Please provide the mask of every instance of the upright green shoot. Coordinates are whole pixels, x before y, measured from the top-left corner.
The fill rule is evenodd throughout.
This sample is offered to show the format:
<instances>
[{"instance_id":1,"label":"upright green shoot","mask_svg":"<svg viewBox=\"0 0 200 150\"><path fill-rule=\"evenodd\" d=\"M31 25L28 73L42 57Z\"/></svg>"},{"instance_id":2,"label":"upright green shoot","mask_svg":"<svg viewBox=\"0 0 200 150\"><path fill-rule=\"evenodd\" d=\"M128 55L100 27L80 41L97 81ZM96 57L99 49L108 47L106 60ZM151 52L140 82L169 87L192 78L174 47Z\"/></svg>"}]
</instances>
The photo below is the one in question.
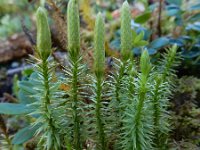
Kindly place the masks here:
<instances>
[{"instance_id":1,"label":"upright green shoot","mask_svg":"<svg viewBox=\"0 0 200 150\"><path fill-rule=\"evenodd\" d=\"M126 1L125 1L122 6L121 13L121 50L122 60L126 62L130 57L131 55L132 41L132 37L131 20L131 14L128 2Z\"/></svg>"},{"instance_id":2,"label":"upright green shoot","mask_svg":"<svg viewBox=\"0 0 200 150\"><path fill-rule=\"evenodd\" d=\"M100 150L105 150L106 148L106 143L104 127L103 121L102 108L102 98L103 94L102 90L105 70L105 46L104 48L105 42L105 32L103 19L100 13L99 13L96 20L95 27L94 46L94 60L95 58L94 65L94 69L96 78L95 85L95 92L96 110L96 126L98 134L98 142L100 146L99 147Z\"/></svg>"},{"instance_id":3,"label":"upright green shoot","mask_svg":"<svg viewBox=\"0 0 200 150\"><path fill-rule=\"evenodd\" d=\"M41 84L40 90L38 94L39 94L41 99L39 102L39 109L34 113L38 113L42 115L36 120L35 124L41 124L41 126L38 130L37 133L39 136L42 132L43 133L40 139L39 143L39 147L43 147L45 149L50 150L52 149L59 150L61 146L60 143L60 138L58 132L57 126L55 122L55 120L52 113L53 111L51 108L51 100L53 93L51 89L52 89L52 84L50 79L52 78L52 67L49 66L48 56L49 57L51 53L51 36L47 18L46 10L44 8L40 7L37 11L36 15L37 19L37 51L39 55L39 59L40 63L37 67L37 71L41 76L42 83Z\"/></svg>"},{"instance_id":4,"label":"upright green shoot","mask_svg":"<svg viewBox=\"0 0 200 150\"><path fill-rule=\"evenodd\" d=\"M79 99L79 79L78 77L80 73L80 25L79 14L78 1L76 0L70 0L68 4L67 16L67 20L68 26L67 24L68 30L67 29L68 41L68 46L70 65L70 83L69 83L71 88L69 97L71 102L72 111L73 127L72 131L73 135L72 134L73 140L72 138L73 148L77 150L81 150L82 148L80 128L81 128L80 118Z\"/></svg>"}]
</instances>

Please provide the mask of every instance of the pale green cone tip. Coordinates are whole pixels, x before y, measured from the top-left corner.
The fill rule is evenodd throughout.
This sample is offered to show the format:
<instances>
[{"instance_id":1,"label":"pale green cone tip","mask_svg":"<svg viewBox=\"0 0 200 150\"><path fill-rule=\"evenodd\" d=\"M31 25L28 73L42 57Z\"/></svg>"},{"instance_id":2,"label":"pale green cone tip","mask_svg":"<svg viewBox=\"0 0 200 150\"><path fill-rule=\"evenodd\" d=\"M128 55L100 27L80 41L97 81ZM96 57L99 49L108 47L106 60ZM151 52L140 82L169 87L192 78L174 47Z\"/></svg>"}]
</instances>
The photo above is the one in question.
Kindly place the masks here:
<instances>
[{"instance_id":1,"label":"pale green cone tip","mask_svg":"<svg viewBox=\"0 0 200 150\"><path fill-rule=\"evenodd\" d=\"M67 27L68 43L68 49L70 53L73 57L77 57L79 55L80 49L80 26L79 13L78 2L75 0L70 0L68 4L67 17Z\"/></svg>"},{"instance_id":2,"label":"pale green cone tip","mask_svg":"<svg viewBox=\"0 0 200 150\"><path fill-rule=\"evenodd\" d=\"M43 7L39 7L37 10L36 15L37 34L37 49L41 58L44 60L46 60L49 56L51 53L51 47L52 43L51 42L51 35L49 26L47 17L47 13L45 9Z\"/></svg>"},{"instance_id":3,"label":"pale green cone tip","mask_svg":"<svg viewBox=\"0 0 200 150\"><path fill-rule=\"evenodd\" d=\"M130 57L131 56L132 42L132 37L131 20L131 14L129 5L127 1L125 1L122 6L121 13L121 53L123 61L127 61Z\"/></svg>"},{"instance_id":4,"label":"pale green cone tip","mask_svg":"<svg viewBox=\"0 0 200 150\"><path fill-rule=\"evenodd\" d=\"M103 77L105 69L105 27L103 18L101 14L102 13L98 13L95 24L94 42L94 60L95 58L94 64L95 74L99 77Z\"/></svg>"},{"instance_id":5,"label":"pale green cone tip","mask_svg":"<svg viewBox=\"0 0 200 150\"><path fill-rule=\"evenodd\" d=\"M140 63L141 71L146 77L148 75L151 69L151 67L150 58L147 50L144 50L142 53L140 60Z\"/></svg>"}]
</instances>

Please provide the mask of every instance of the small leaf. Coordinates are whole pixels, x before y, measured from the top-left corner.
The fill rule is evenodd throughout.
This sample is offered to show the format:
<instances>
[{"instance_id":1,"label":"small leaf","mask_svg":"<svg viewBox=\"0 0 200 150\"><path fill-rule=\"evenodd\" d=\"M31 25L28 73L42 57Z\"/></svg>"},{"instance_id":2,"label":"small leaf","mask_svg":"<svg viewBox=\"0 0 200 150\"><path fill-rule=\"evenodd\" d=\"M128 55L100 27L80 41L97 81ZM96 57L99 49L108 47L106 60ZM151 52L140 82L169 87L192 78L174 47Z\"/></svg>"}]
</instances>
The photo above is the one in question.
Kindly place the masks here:
<instances>
[{"instance_id":1,"label":"small leaf","mask_svg":"<svg viewBox=\"0 0 200 150\"><path fill-rule=\"evenodd\" d=\"M200 22L196 22L192 24L188 24L186 28L186 30L189 30L200 31Z\"/></svg>"},{"instance_id":2,"label":"small leaf","mask_svg":"<svg viewBox=\"0 0 200 150\"><path fill-rule=\"evenodd\" d=\"M25 114L29 112L30 112L30 110L26 105L22 104L5 103L0 103L0 114L16 115Z\"/></svg>"},{"instance_id":3,"label":"small leaf","mask_svg":"<svg viewBox=\"0 0 200 150\"><path fill-rule=\"evenodd\" d=\"M36 131L40 126L41 125L37 125L35 126L28 126L18 131L15 135L12 141L12 144L24 144L22 143L26 142L32 138L33 138L34 135Z\"/></svg>"},{"instance_id":4,"label":"small leaf","mask_svg":"<svg viewBox=\"0 0 200 150\"><path fill-rule=\"evenodd\" d=\"M27 92L20 89L18 93L18 98L20 103L25 104L29 104L34 102L38 100L32 95L28 93Z\"/></svg>"},{"instance_id":5,"label":"small leaf","mask_svg":"<svg viewBox=\"0 0 200 150\"><path fill-rule=\"evenodd\" d=\"M29 81L20 81L19 84L19 88L31 94L36 94L36 93L35 89L34 91L32 87L35 87L33 85L35 84Z\"/></svg>"},{"instance_id":6,"label":"small leaf","mask_svg":"<svg viewBox=\"0 0 200 150\"><path fill-rule=\"evenodd\" d=\"M149 55L153 55L157 53L157 50L155 49L149 48L148 50L147 48Z\"/></svg>"},{"instance_id":7,"label":"small leaf","mask_svg":"<svg viewBox=\"0 0 200 150\"><path fill-rule=\"evenodd\" d=\"M178 9L171 9L167 11L168 16L175 16L180 14L182 12Z\"/></svg>"},{"instance_id":8,"label":"small leaf","mask_svg":"<svg viewBox=\"0 0 200 150\"><path fill-rule=\"evenodd\" d=\"M154 49L158 49L162 47L167 45L168 43L169 45L169 39L165 37L160 37L162 38L159 38L155 40L151 43L150 43L149 47Z\"/></svg>"},{"instance_id":9,"label":"small leaf","mask_svg":"<svg viewBox=\"0 0 200 150\"><path fill-rule=\"evenodd\" d=\"M189 10L193 11L194 10L200 10L200 3L197 4L192 6L191 6Z\"/></svg>"},{"instance_id":10,"label":"small leaf","mask_svg":"<svg viewBox=\"0 0 200 150\"><path fill-rule=\"evenodd\" d=\"M167 0L168 3L173 4L180 6L181 6L182 2L182 0Z\"/></svg>"},{"instance_id":11,"label":"small leaf","mask_svg":"<svg viewBox=\"0 0 200 150\"><path fill-rule=\"evenodd\" d=\"M143 31L138 34L140 35L137 35L134 39L134 44L138 43L139 42L143 39L144 35L144 32Z\"/></svg>"},{"instance_id":12,"label":"small leaf","mask_svg":"<svg viewBox=\"0 0 200 150\"><path fill-rule=\"evenodd\" d=\"M145 13L137 17L135 20L136 23L142 24L146 22L150 19L151 15L151 12L145 12Z\"/></svg>"},{"instance_id":13,"label":"small leaf","mask_svg":"<svg viewBox=\"0 0 200 150\"><path fill-rule=\"evenodd\" d=\"M194 51L190 50L192 51L185 51L182 53L182 57L190 59L193 58L200 56L200 51L196 50L198 51Z\"/></svg>"},{"instance_id":14,"label":"small leaf","mask_svg":"<svg viewBox=\"0 0 200 150\"><path fill-rule=\"evenodd\" d=\"M149 43L148 42L143 40L141 41L140 41L133 46L137 47L145 46Z\"/></svg>"},{"instance_id":15,"label":"small leaf","mask_svg":"<svg viewBox=\"0 0 200 150\"><path fill-rule=\"evenodd\" d=\"M189 21L193 21L200 20L200 13L198 13L192 16L190 16Z\"/></svg>"}]
</instances>

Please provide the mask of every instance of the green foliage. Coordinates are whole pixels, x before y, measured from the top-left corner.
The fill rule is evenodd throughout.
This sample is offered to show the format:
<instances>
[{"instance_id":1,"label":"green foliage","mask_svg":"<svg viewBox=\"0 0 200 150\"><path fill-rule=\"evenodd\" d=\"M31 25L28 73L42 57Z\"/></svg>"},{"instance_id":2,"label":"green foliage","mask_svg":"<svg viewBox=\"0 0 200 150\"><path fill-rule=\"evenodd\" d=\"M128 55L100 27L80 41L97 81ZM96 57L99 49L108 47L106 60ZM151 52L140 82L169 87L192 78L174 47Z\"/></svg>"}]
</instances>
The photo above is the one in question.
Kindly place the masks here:
<instances>
[{"instance_id":1,"label":"green foliage","mask_svg":"<svg viewBox=\"0 0 200 150\"><path fill-rule=\"evenodd\" d=\"M26 25L29 29L31 25L30 12L32 12L33 8L33 6L28 4L27 0L14 1L10 0L1 0L0 3L0 38L2 39L6 39L7 37L12 35L17 32L21 32L22 31L21 22L22 18L25 25Z\"/></svg>"},{"instance_id":2,"label":"green foliage","mask_svg":"<svg viewBox=\"0 0 200 150\"><path fill-rule=\"evenodd\" d=\"M22 104L18 104L4 103L0 103L0 113L3 114L17 115L21 114L25 114L30 111L26 106L27 105Z\"/></svg>"},{"instance_id":3,"label":"green foliage","mask_svg":"<svg viewBox=\"0 0 200 150\"><path fill-rule=\"evenodd\" d=\"M144 13L141 15L136 17L138 18L135 18L135 22L138 23L142 24L146 22L150 19L151 15L151 12L146 12Z\"/></svg>"},{"instance_id":4,"label":"green foliage","mask_svg":"<svg viewBox=\"0 0 200 150\"><path fill-rule=\"evenodd\" d=\"M35 126L28 126L18 131L15 135L12 141L12 144L24 144L22 143L26 142L32 138L33 138L33 137L37 130L40 126L41 125L37 125Z\"/></svg>"},{"instance_id":5,"label":"green foliage","mask_svg":"<svg viewBox=\"0 0 200 150\"><path fill-rule=\"evenodd\" d=\"M167 112L169 98L171 95L173 73L174 73L173 67L177 65L176 60L177 47L173 46L164 54L162 59L157 66L151 65L151 60L147 50L143 50L142 54L139 61L134 60L131 54L131 49L133 44L143 46L148 43L143 39L144 33L137 34L132 32L129 6L126 1L122 6L121 29L121 44L122 60L114 58L112 72L106 73L105 67L105 32L103 19L100 13L96 19L94 37L94 73L83 64L80 49L80 41L78 1L74 0L70 0L68 4L68 51L69 49L68 64L64 70L66 76L58 77L55 72L56 65L53 60L50 60L51 54L51 42L49 28L46 13L44 8L38 8L37 14L37 49L36 53L41 57L37 58L32 56L34 67L34 71L31 75L28 80L19 82L19 91L18 96L20 104L1 104L4 109L1 113L16 114L17 112L10 109L10 107L5 107L5 105L13 106L14 109L19 106L23 108L19 114L25 113L31 118L30 125L19 131L14 137L13 144L22 144L33 137L36 140L38 149L52 150L69 149L67 150L97 149L101 150L114 149L134 150L153 149L160 149L167 144L168 131L170 130L169 121L169 116ZM70 87L63 91L59 88L64 85ZM131 38L134 34L134 40Z\"/></svg>"},{"instance_id":6,"label":"green foliage","mask_svg":"<svg viewBox=\"0 0 200 150\"><path fill-rule=\"evenodd\" d=\"M150 148L151 149L153 145L151 139L153 138L152 134L152 123L151 119L152 117L152 113L151 106L148 101L149 97L147 93L149 92L149 85L147 84L149 81L149 77L151 69L151 66L149 57L147 51L144 51L141 57L140 62L140 69L141 73L138 78L139 79L136 88L135 93L138 95L132 99L131 103L127 107L124 114L125 116L123 120L124 124L123 131L124 129L123 135L122 133L123 137L122 145L123 149L146 149Z\"/></svg>"},{"instance_id":7,"label":"green foliage","mask_svg":"<svg viewBox=\"0 0 200 150\"><path fill-rule=\"evenodd\" d=\"M137 33L135 31L131 31L133 32L133 47L140 47L145 46L149 43L147 41L143 40L144 36L144 32L140 32L137 36Z\"/></svg>"},{"instance_id":8,"label":"green foliage","mask_svg":"<svg viewBox=\"0 0 200 150\"><path fill-rule=\"evenodd\" d=\"M96 82L94 79L94 85L95 83L94 89L95 87L94 95L95 93L94 100L96 104L95 111L96 119L96 124L98 136L98 143L100 143L99 149L104 150L106 149L106 143L104 127L102 119L102 110L103 112L102 105L102 94L103 80L105 69L105 47L104 49L105 42L104 37L105 39L104 32L105 32L103 19L100 13L99 15L98 13L95 25L95 34L94 43L95 43L94 47L95 53L94 52L95 62L95 68Z\"/></svg>"},{"instance_id":9,"label":"green foliage","mask_svg":"<svg viewBox=\"0 0 200 150\"><path fill-rule=\"evenodd\" d=\"M82 67L80 63L81 59L80 54L80 22L79 18L78 1L76 0L70 0L68 4L68 10L67 14L68 24L68 31L67 29L68 37L68 48L69 52L70 70L67 69L66 72L69 77L68 80L71 82L68 82L70 87L71 87L69 95L69 98L71 105L70 109L72 109L72 114L71 118L72 126L71 135L68 135L67 139L70 139L70 141L66 140L70 143L66 143L69 145L72 145L72 150L73 148L79 150L83 149L82 148L81 133L81 118L80 113L81 115L80 108L80 98L79 89L81 88L79 84L80 80L79 76L81 75L83 67Z\"/></svg>"},{"instance_id":10,"label":"green foliage","mask_svg":"<svg viewBox=\"0 0 200 150\"><path fill-rule=\"evenodd\" d=\"M51 37L49 27L48 25L46 13L44 9L44 8L39 7L37 13L37 51L40 57L39 59L33 57L34 61L39 61L39 62L38 66L37 64L35 70L36 71L38 75L38 79L34 79L37 84L36 95L34 96L38 97L38 101L36 101L31 104L34 109L34 111L29 115L39 115L33 124L36 126L43 124L36 130L36 135L41 135L39 134L43 133L38 143L38 147L46 149L53 149L57 150L61 148L60 141L60 135L57 133L58 129L57 131L58 126L53 117L53 113L54 109L52 108L51 103L52 99L55 99L57 95L58 84L53 84L52 79L52 75L54 68L54 66L50 65L48 59L49 56L51 52ZM22 133L24 132L20 132L18 134ZM32 137L29 135L31 137L26 137L28 138Z\"/></svg>"}]
</instances>

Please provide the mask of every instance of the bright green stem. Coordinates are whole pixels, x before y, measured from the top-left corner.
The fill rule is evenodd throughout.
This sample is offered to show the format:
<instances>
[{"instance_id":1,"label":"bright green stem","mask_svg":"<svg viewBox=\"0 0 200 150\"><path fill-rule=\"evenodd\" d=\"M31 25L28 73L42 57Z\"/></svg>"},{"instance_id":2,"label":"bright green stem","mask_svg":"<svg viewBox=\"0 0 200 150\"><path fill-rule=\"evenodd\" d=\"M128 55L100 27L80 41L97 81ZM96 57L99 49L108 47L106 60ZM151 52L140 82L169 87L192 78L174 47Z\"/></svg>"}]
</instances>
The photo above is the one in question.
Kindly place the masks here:
<instances>
[{"instance_id":1,"label":"bright green stem","mask_svg":"<svg viewBox=\"0 0 200 150\"><path fill-rule=\"evenodd\" d=\"M100 150L106 150L106 144L105 135L104 128L102 120L101 104L102 98L102 80L101 78L97 78L96 87L97 88L96 91L96 115L97 123L98 137L100 146Z\"/></svg>"},{"instance_id":2,"label":"bright green stem","mask_svg":"<svg viewBox=\"0 0 200 150\"><path fill-rule=\"evenodd\" d=\"M128 81L128 91L129 99L128 97L129 104L131 104L133 100L134 96L135 85L134 84L134 76L136 75L136 71L134 69L134 62L132 59L130 65L129 63L129 67L128 74L129 74Z\"/></svg>"},{"instance_id":3,"label":"bright green stem","mask_svg":"<svg viewBox=\"0 0 200 150\"><path fill-rule=\"evenodd\" d=\"M155 141L157 142L159 141L158 132L160 131L158 131L160 116L160 111L159 100L159 96L158 98L159 94L159 90L161 83L161 78L158 78L156 81L156 83L155 88L153 94L154 92L153 99L153 104L154 112L153 117L154 115L154 120L155 136Z\"/></svg>"},{"instance_id":4,"label":"bright green stem","mask_svg":"<svg viewBox=\"0 0 200 150\"><path fill-rule=\"evenodd\" d=\"M121 99L120 101L120 92L122 80L124 76L125 70L125 63L121 63L123 64L120 64L119 73L117 77L116 76L115 90L115 99L118 100L116 101L120 103Z\"/></svg>"},{"instance_id":5,"label":"bright green stem","mask_svg":"<svg viewBox=\"0 0 200 150\"><path fill-rule=\"evenodd\" d=\"M47 60L43 60L42 63L43 75L44 81L43 79L44 84L45 92L43 104L44 110L46 114L42 114L49 117L44 117L49 119L47 120L51 131L53 136L54 136L52 141L52 145L50 145L49 149L55 148L58 149L60 148L60 145L56 142L57 140L54 133L57 132L54 130L56 130L53 118L52 119L52 114L50 108L51 101L50 100L50 94L49 77L49 73L48 62ZM55 142L57 143L54 143Z\"/></svg>"},{"instance_id":6,"label":"bright green stem","mask_svg":"<svg viewBox=\"0 0 200 150\"><path fill-rule=\"evenodd\" d=\"M158 110L160 110L158 102L159 98L158 100L158 96L159 84L156 84L156 88L155 86L153 101L154 99L154 125L157 129L159 122L159 117L160 111Z\"/></svg>"},{"instance_id":7,"label":"bright green stem","mask_svg":"<svg viewBox=\"0 0 200 150\"><path fill-rule=\"evenodd\" d=\"M136 145L137 143L136 148L139 150L141 150L141 147L139 139L141 138L139 138L137 133L138 133L140 129L139 128L141 120L142 108L143 110L144 103L146 96L147 88L146 90L147 77L142 78L145 79L141 82L144 83L140 85L140 90L138 99L139 101L137 108L135 119L136 126L135 124L136 130L135 128L136 136L137 136L136 139L137 140Z\"/></svg>"},{"instance_id":8,"label":"bright green stem","mask_svg":"<svg viewBox=\"0 0 200 150\"><path fill-rule=\"evenodd\" d=\"M96 84L96 116L97 122L98 138L98 142L100 146L100 150L105 150L106 148L106 143L104 129L104 125L103 125L101 108L102 104L102 84L104 76L105 70L105 41L104 37L105 39L104 33L105 35L104 22L101 14L100 12L97 16L95 24L95 28L94 43L94 67L95 71L96 79L97 80L95 84Z\"/></svg>"},{"instance_id":9,"label":"bright green stem","mask_svg":"<svg viewBox=\"0 0 200 150\"><path fill-rule=\"evenodd\" d=\"M45 96L44 100L45 108L48 108L48 106L50 103L50 97L49 99L50 91L49 83L48 76L49 78L48 72L49 68L48 70L48 61L44 60L43 60L42 64L43 70L44 83L45 89Z\"/></svg>"},{"instance_id":10,"label":"bright green stem","mask_svg":"<svg viewBox=\"0 0 200 150\"><path fill-rule=\"evenodd\" d=\"M67 17L68 28L67 32L68 36L68 49L70 54L70 58L73 66L72 66L71 70L72 68L72 99L73 119L74 119L73 122L74 123L73 130L73 141L74 149L77 150L81 150L80 130L80 121L78 109L78 93L79 95L78 86L78 74L79 60L78 60L80 56L80 23L79 16L78 1L76 0L70 0L68 4Z\"/></svg>"},{"instance_id":11,"label":"bright green stem","mask_svg":"<svg viewBox=\"0 0 200 150\"><path fill-rule=\"evenodd\" d=\"M142 144L141 146L139 139L141 139L139 138L137 132L138 134L140 129L139 129L141 121L142 110L144 106L144 102L147 94L147 82L150 71L151 70L150 59L147 51L144 51L142 54L140 61L141 75L140 81L140 85L138 97L138 102L137 109L135 117L136 137L137 135L136 140L137 140L136 145L137 143L136 147L138 150L142 149Z\"/></svg>"},{"instance_id":12,"label":"bright green stem","mask_svg":"<svg viewBox=\"0 0 200 150\"><path fill-rule=\"evenodd\" d=\"M80 121L78 109L78 93L79 95L78 86L78 69L79 61L75 60L72 59L73 67L71 68L72 70L72 88L71 86L72 90L72 103L73 103L72 107L74 115L74 127L73 132L74 130L73 137L74 149L79 150L81 150L80 133Z\"/></svg>"}]
</instances>

